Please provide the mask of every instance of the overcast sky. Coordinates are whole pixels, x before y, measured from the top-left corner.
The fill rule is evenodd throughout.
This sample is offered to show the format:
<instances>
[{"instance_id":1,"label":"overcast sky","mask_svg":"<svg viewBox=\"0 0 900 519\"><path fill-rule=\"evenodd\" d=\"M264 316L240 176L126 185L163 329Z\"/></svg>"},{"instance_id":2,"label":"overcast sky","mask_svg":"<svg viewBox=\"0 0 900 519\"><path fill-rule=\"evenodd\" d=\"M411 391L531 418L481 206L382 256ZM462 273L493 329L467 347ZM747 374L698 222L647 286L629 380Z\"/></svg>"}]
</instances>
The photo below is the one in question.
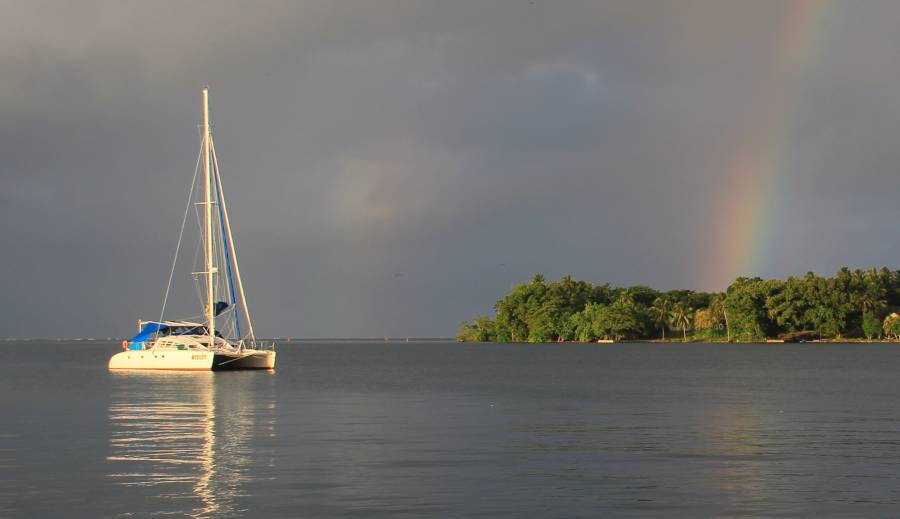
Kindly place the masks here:
<instances>
[{"instance_id":1,"label":"overcast sky","mask_svg":"<svg viewBox=\"0 0 900 519\"><path fill-rule=\"evenodd\" d=\"M319 2L3 2L0 25L0 336L123 336L132 332L136 319L157 317L196 159L201 86L210 86L213 129L250 305L260 336L451 336L461 319L490 311L495 300L537 272L554 279L566 274L596 283L721 290L737 275L781 277L813 270L829 274L842 265L900 267L900 31L900 2L687 1L327 1ZM741 200L742 176L759 179L764 188L739 217L722 201ZM764 240L740 250L760 255L759 262L726 257L734 242ZM200 313L191 291L172 307L189 315ZM189 264L174 281L190 288Z\"/></svg>"}]
</instances>

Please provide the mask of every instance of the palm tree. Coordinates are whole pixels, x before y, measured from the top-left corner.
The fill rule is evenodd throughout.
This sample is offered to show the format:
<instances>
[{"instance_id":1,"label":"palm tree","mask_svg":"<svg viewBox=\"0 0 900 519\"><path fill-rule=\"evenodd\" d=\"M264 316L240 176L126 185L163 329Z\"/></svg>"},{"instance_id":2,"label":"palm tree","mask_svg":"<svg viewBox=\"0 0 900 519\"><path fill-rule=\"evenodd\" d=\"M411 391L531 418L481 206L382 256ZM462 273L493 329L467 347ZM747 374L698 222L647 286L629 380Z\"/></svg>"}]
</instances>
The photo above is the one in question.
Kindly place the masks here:
<instances>
[{"instance_id":1,"label":"palm tree","mask_svg":"<svg viewBox=\"0 0 900 519\"><path fill-rule=\"evenodd\" d=\"M665 341L665 332L671 316L672 305L670 300L665 297L659 297L654 300L653 306L650 308L653 321L661 330L661 340Z\"/></svg>"},{"instance_id":2,"label":"palm tree","mask_svg":"<svg viewBox=\"0 0 900 519\"><path fill-rule=\"evenodd\" d=\"M678 327L682 328L684 340L686 343L686 330L691 325L693 314L693 309L684 302L683 301L676 304L672 310L672 316L674 324Z\"/></svg>"},{"instance_id":3,"label":"palm tree","mask_svg":"<svg viewBox=\"0 0 900 519\"><path fill-rule=\"evenodd\" d=\"M727 342L731 341L730 327L729 322L727 308L725 302L725 297L716 295L712 299L709 307L713 316L717 317L721 316L724 319L726 328Z\"/></svg>"},{"instance_id":4,"label":"palm tree","mask_svg":"<svg viewBox=\"0 0 900 519\"><path fill-rule=\"evenodd\" d=\"M873 312L877 315L886 305L885 297L887 292L882 287L874 283L866 283L863 288L863 290L859 295L858 301L861 307L863 315L867 314L869 312Z\"/></svg>"}]
</instances>

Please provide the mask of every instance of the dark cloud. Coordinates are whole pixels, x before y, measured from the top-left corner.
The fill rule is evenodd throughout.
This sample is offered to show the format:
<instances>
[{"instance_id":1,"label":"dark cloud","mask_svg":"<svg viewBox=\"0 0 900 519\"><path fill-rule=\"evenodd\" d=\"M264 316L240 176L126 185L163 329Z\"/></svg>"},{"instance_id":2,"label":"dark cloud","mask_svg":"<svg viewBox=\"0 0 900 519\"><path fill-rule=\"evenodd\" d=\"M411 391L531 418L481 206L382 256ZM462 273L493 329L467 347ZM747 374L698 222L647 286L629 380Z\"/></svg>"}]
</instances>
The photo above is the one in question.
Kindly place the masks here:
<instances>
[{"instance_id":1,"label":"dark cloud","mask_svg":"<svg viewBox=\"0 0 900 519\"><path fill-rule=\"evenodd\" d=\"M896 19L900 9L893 2L868 2L851 10L841 5L776 1L478 2L332 1L239 3L24 2L7 5L0 27L0 237L2 241L0 336L98 336L127 334L137 317L151 317L158 311L196 157L200 86L211 86L214 131L256 326L265 335L324 336L449 335L460 319L485 311L513 284L540 272L552 278L567 274L597 282L714 289L705 270L724 246L716 227L734 163L741 154L774 154L777 183L757 210L777 214L768 245L777 257L752 274L780 276L841 266L896 265L894 188L900 156ZM196 313L189 277L182 275L175 310ZM759 132L779 134L766 150ZM776 98L784 113L770 114Z\"/></svg>"}]
</instances>

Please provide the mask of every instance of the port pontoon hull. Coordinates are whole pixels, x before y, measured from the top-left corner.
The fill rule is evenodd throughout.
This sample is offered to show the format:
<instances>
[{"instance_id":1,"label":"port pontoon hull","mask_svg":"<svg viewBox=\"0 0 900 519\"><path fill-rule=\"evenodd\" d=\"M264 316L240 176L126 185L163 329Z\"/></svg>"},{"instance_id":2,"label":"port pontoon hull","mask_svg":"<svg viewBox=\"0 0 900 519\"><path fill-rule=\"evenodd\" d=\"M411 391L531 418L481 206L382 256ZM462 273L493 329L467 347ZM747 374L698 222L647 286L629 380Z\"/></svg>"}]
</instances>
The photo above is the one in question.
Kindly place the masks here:
<instances>
[{"instance_id":1,"label":"port pontoon hull","mask_svg":"<svg viewBox=\"0 0 900 519\"><path fill-rule=\"evenodd\" d=\"M258 350L245 350L237 352L224 354L216 353L213 360L212 370L218 371L223 370L229 370L274 369L276 355L276 351Z\"/></svg>"}]
</instances>

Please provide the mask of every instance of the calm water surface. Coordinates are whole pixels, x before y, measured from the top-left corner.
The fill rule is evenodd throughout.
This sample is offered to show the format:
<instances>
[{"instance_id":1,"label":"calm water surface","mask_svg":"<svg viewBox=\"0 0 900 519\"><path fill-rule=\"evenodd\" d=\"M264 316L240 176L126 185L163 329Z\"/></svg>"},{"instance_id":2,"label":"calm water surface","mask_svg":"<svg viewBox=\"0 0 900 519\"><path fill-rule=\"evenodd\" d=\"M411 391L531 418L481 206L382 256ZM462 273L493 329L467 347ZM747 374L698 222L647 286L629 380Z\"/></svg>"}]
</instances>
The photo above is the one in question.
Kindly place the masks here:
<instances>
[{"instance_id":1,"label":"calm water surface","mask_svg":"<svg viewBox=\"0 0 900 519\"><path fill-rule=\"evenodd\" d=\"M900 345L460 345L452 343L292 343L280 347L277 372L171 373L109 373L104 366L118 344L16 342L0 346L0 517L349 517L894 517L900 509Z\"/></svg>"}]
</instances>

